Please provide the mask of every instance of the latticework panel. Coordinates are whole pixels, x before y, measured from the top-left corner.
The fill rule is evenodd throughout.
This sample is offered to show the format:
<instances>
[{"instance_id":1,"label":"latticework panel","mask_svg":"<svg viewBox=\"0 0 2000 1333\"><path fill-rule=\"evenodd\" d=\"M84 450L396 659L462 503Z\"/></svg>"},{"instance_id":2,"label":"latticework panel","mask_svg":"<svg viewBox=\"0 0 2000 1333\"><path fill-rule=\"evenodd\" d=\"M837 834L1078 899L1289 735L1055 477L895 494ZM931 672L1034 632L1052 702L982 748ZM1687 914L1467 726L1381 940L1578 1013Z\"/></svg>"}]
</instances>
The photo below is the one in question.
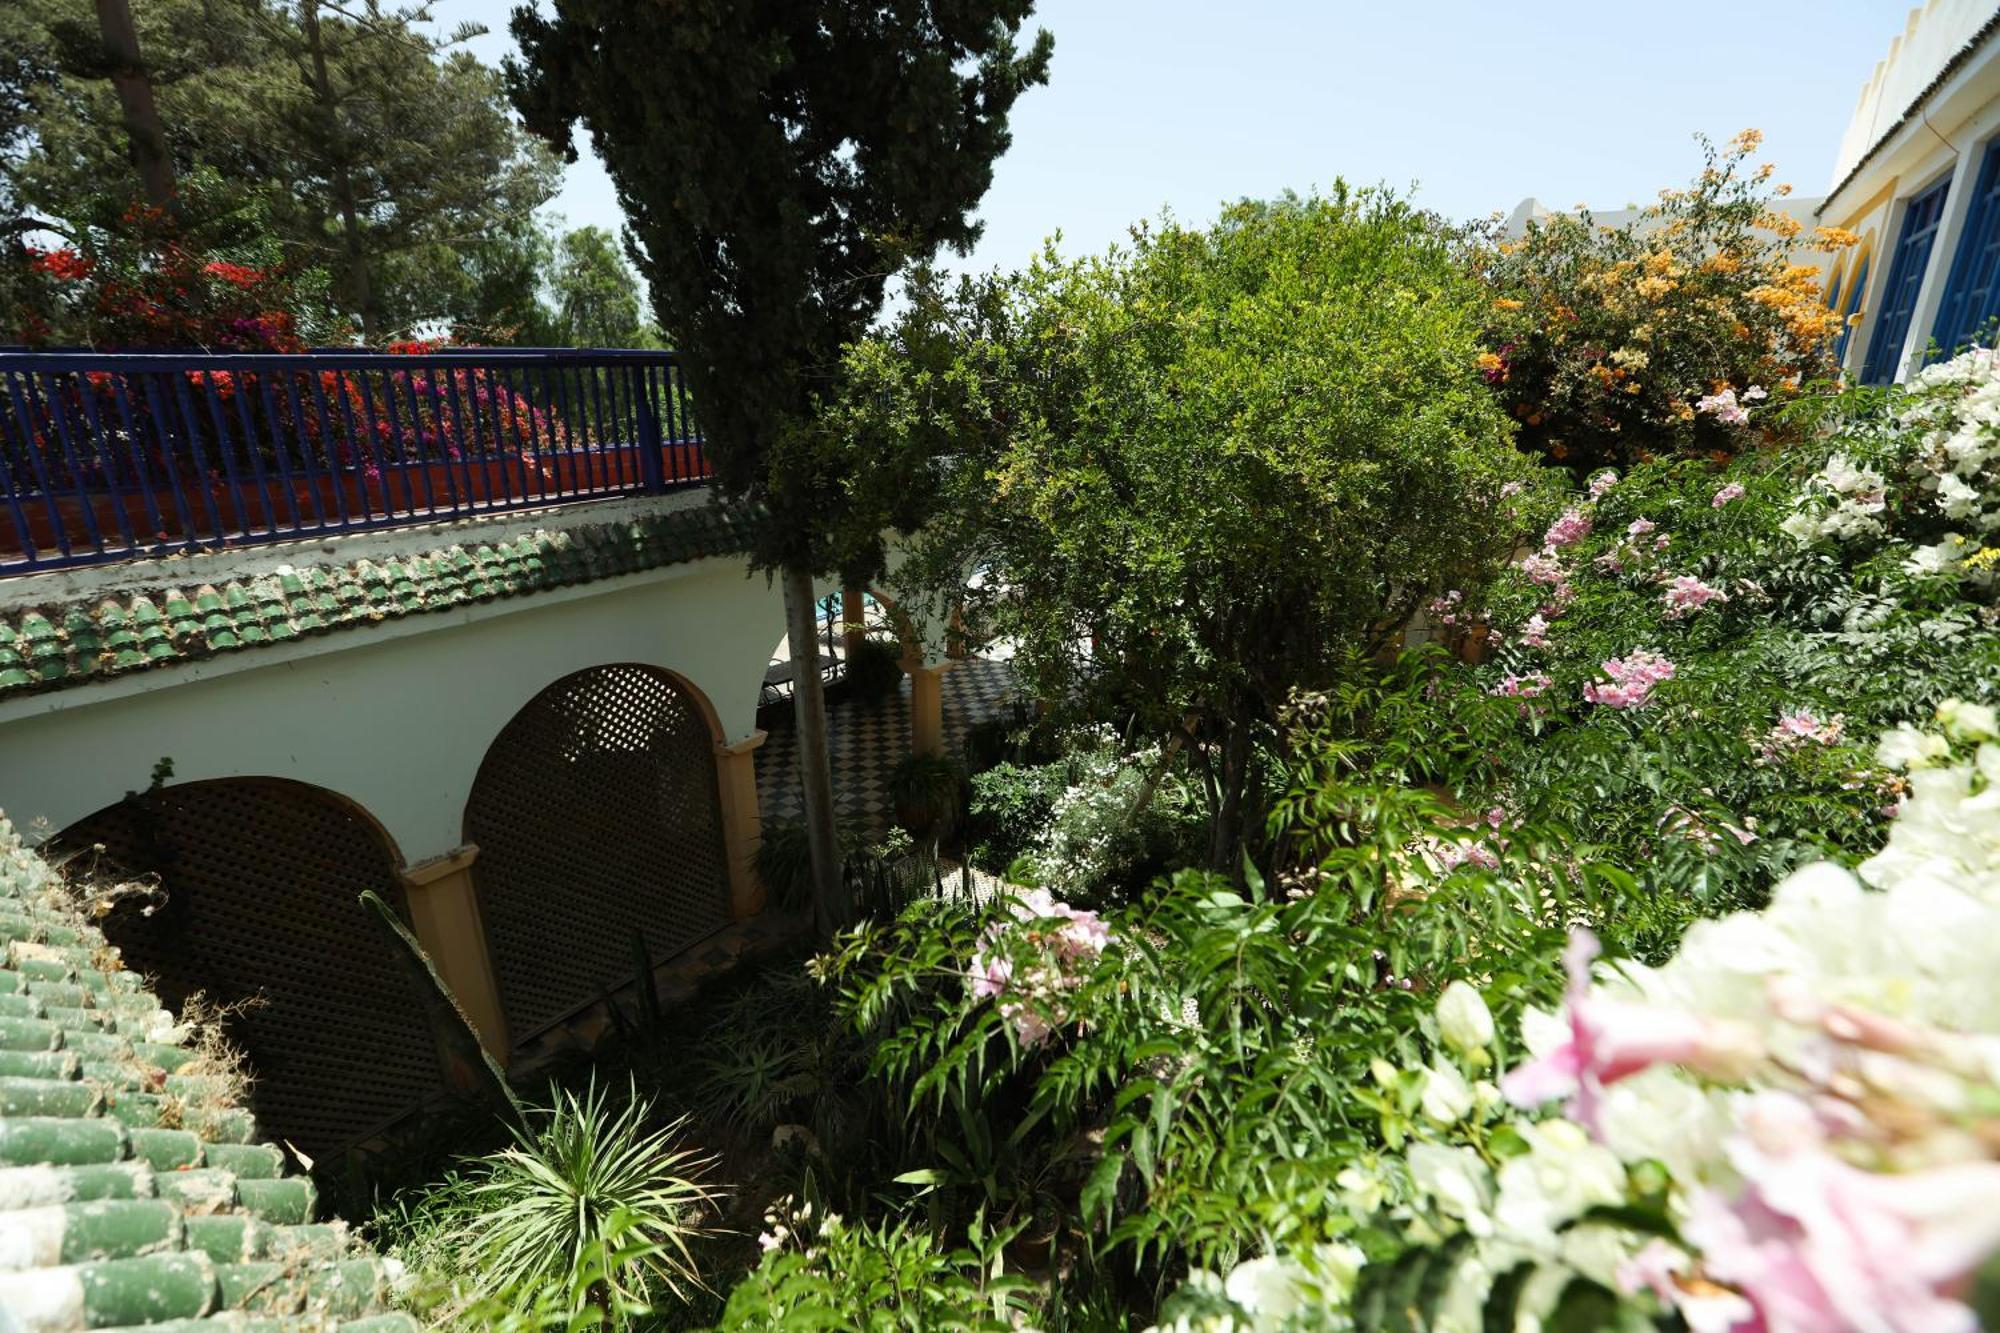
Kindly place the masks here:
<instances>
[{"instance_id":1,"label":"latticework panel","mask_svg":"<svg viewBox=\"0 0 2000 1333\"><path fill-rule=\"evenodd\" d=\"M467 808L466 837L480 849L473 871L503 1005L515 1040L528 1039L633 978L636 971L635 931L643 935L652 960L660 962L727 924L729 898L712 735L695 703L668 673L634 664L589 669L557 681L529 703L501 732L482 763Z\"/></svg>"},{"instance_id":2,"label":"latticework panel","mask_svg":"<svg viewBox=\"0 0 2000 1333\"><path fill-rule=\"evenodd\" d=\"M73 851L104 846L103 871L158 875L166 901L149 915L121 907L102 923L130 966L154 978L163 1000L176 1008L198 991L213 1005L240 1006L226 1020L226 1031L250 1060L254 1110L265 1132L317 1157L338 1152L414 1108L441 1084L435 1045L408 976L357 899L368 888L400 907L402 892L391 852L366 820L332 795L302 784L268 779L236 779L173 786L110 806L65 830L58 845Z\"/></svg>"}]
</instances>

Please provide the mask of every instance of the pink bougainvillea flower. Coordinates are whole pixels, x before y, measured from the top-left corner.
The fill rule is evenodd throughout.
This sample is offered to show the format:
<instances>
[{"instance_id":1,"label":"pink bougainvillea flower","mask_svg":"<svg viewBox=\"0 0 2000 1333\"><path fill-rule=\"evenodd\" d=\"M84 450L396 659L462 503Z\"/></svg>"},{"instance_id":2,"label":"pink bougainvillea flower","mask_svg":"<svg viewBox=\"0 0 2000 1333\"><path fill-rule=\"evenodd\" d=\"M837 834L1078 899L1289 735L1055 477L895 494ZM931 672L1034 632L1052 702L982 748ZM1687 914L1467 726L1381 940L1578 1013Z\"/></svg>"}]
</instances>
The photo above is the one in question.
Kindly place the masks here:
<instances>
[{"instance_id":1,"label":"pink bougainvillea flower","mask_svg":"<svg viewBox=\"0 0 2000 1333\"><path fill-rule=\"evenodd\" d=\"M1683 1234L1701 1251L1704 1275L1734 1287L1753 1309L1735 1328L1807 1333L1864 1328L1906 1333L1971 1333L1979 1321L1952 1293L1985 1254L2000 1243L2000 1163L1982 1160L1898 1173L1864 1171L1830 1152L1821 1115L1803 1099L1788 1092L1762 1092L1751 1098L1726 1149L1741 1181L1730 1193L1711 1187L1695 1193Z\"/></svg>"}]
</instances>

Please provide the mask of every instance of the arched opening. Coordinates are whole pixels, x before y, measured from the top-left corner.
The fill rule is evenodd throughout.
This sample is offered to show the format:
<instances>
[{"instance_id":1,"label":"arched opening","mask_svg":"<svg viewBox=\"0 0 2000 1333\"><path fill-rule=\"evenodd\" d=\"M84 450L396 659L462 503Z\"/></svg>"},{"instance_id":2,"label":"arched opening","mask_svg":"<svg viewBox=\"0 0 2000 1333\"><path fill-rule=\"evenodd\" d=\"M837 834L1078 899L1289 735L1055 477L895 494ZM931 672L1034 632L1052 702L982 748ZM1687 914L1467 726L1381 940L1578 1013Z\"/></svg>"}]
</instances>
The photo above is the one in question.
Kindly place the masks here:
<instances>
[{"instance_id":1,"label":"arched opening","mask_svg":"<svg viewBox=\"0 0 2000 1333\"><path fill-rule=\"evenodd\" d=\"M224 1030L249 1058L254 1111L266 1132L322 1159L362 1140L409 1112L440 1086L436 1049L409 979L357 897L370 888L402 910L399 858L380 826L346 799L321 788L276 778L231 778L169 786L134 795L76 822L54 844L111 875L157 877L161 891L145 909L135 903L114 908L101 924L107 936L177 1012L196 993L228 1011Z\"/></svg>"},{"instance_id":2,"label":"arched opening","mask_svg":"<svg viewBox=\"0 0 2000 1333\"><path fill-rule=\"evenodd\" d=\"M641 664L592 667L554 682L520 710L495 739L478 772L466 810L466 839L480 848L473 872L502 1006L516 1043L533 1037L636 976L639 938L654 964L680 952L729 923L729 882L716 776L715 743L720 739L708 701L673 673Z\"/></svg>"}]
</instances>

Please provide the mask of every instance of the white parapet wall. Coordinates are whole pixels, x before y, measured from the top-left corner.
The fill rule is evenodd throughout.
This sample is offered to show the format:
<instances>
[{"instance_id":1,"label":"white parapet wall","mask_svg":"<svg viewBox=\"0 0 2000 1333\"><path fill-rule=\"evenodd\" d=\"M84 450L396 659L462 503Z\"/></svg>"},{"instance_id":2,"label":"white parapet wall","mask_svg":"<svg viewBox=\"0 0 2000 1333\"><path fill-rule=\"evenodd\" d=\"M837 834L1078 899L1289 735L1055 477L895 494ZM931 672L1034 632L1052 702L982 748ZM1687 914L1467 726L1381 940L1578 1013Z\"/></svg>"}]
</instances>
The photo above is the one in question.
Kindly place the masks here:
<instances>
[{"instance_id":1,"label":"white parapet wall","mask_svg":"<svg viewBox=\"0 0 2000 1333\"><path fill-rule=\"evenodd\" d=\"M784 630L782 596L737 553L691 558L559 587L448 606L0 698L0 807L25 831L54 832L146 785L156 762L170 759L174 783L233 777L276 777L314 784L354 802L380 823L407 864L459 846L467 797L487 748L515 713L555 680L586 668L632 662L671 670L707 701L724 745L751 736L766 660ZM436 547L438 533L414 530L351 538L302 550L275 546L163 563L172 587L262 576L293 561L383 559ZM161 568L120 567L7 581L0 589L0 614L35 606L90 603L163 582ZM450 526L449 543L498 542L539 527L617 523L628 509L694 504L652 499Z\"/></svg>"}]
</instances>

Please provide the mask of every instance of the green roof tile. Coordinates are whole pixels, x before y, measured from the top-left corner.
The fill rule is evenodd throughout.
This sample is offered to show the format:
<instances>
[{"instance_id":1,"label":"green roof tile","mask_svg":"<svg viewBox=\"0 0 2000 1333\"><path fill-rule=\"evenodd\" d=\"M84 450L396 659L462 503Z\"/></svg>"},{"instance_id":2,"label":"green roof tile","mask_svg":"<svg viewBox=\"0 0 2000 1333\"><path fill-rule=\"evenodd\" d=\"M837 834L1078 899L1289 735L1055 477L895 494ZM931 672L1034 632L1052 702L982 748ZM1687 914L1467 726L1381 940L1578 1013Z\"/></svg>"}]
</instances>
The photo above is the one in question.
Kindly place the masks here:
<instances>
[{"instance_id":1,"label":"green roof tile","mask_svg":"<svg viewBox=\"0 0 2000 1333\"><path fill-rule=\"evenodd\" d=\"M530 532L515 539L468 548L457 543L401 558L291 567L217 585L148 588L115 600L27 608L0 622L0 697L67 687L85 681L478 602L532 593L712 556L748 552L754 518L743 506L712 503L628 520Z\"/></svg>"},{"instance_id":2,"label":"green roof tile","mask_svg":"<svg viewBox=\"0 0 2000 1333\"><path fill-rule=\"evenodd\" d=\"M0 1013L0 1311L27 1333L144 1327L154 1333L299 1333L304 1329L370 1333L417 1333L416 1321L389 1309L395 1266L351 1239L342 1223L313 1223L316 1196L310 1179L284 1175L284 1153L256 1139L254 1118L234 1101L234 1082L201 1069L186 1036L97 931L59 897L56 872L21 845L11 825L0 815L0 992L10 1003Z\"/></svg>"}]
</instances>

